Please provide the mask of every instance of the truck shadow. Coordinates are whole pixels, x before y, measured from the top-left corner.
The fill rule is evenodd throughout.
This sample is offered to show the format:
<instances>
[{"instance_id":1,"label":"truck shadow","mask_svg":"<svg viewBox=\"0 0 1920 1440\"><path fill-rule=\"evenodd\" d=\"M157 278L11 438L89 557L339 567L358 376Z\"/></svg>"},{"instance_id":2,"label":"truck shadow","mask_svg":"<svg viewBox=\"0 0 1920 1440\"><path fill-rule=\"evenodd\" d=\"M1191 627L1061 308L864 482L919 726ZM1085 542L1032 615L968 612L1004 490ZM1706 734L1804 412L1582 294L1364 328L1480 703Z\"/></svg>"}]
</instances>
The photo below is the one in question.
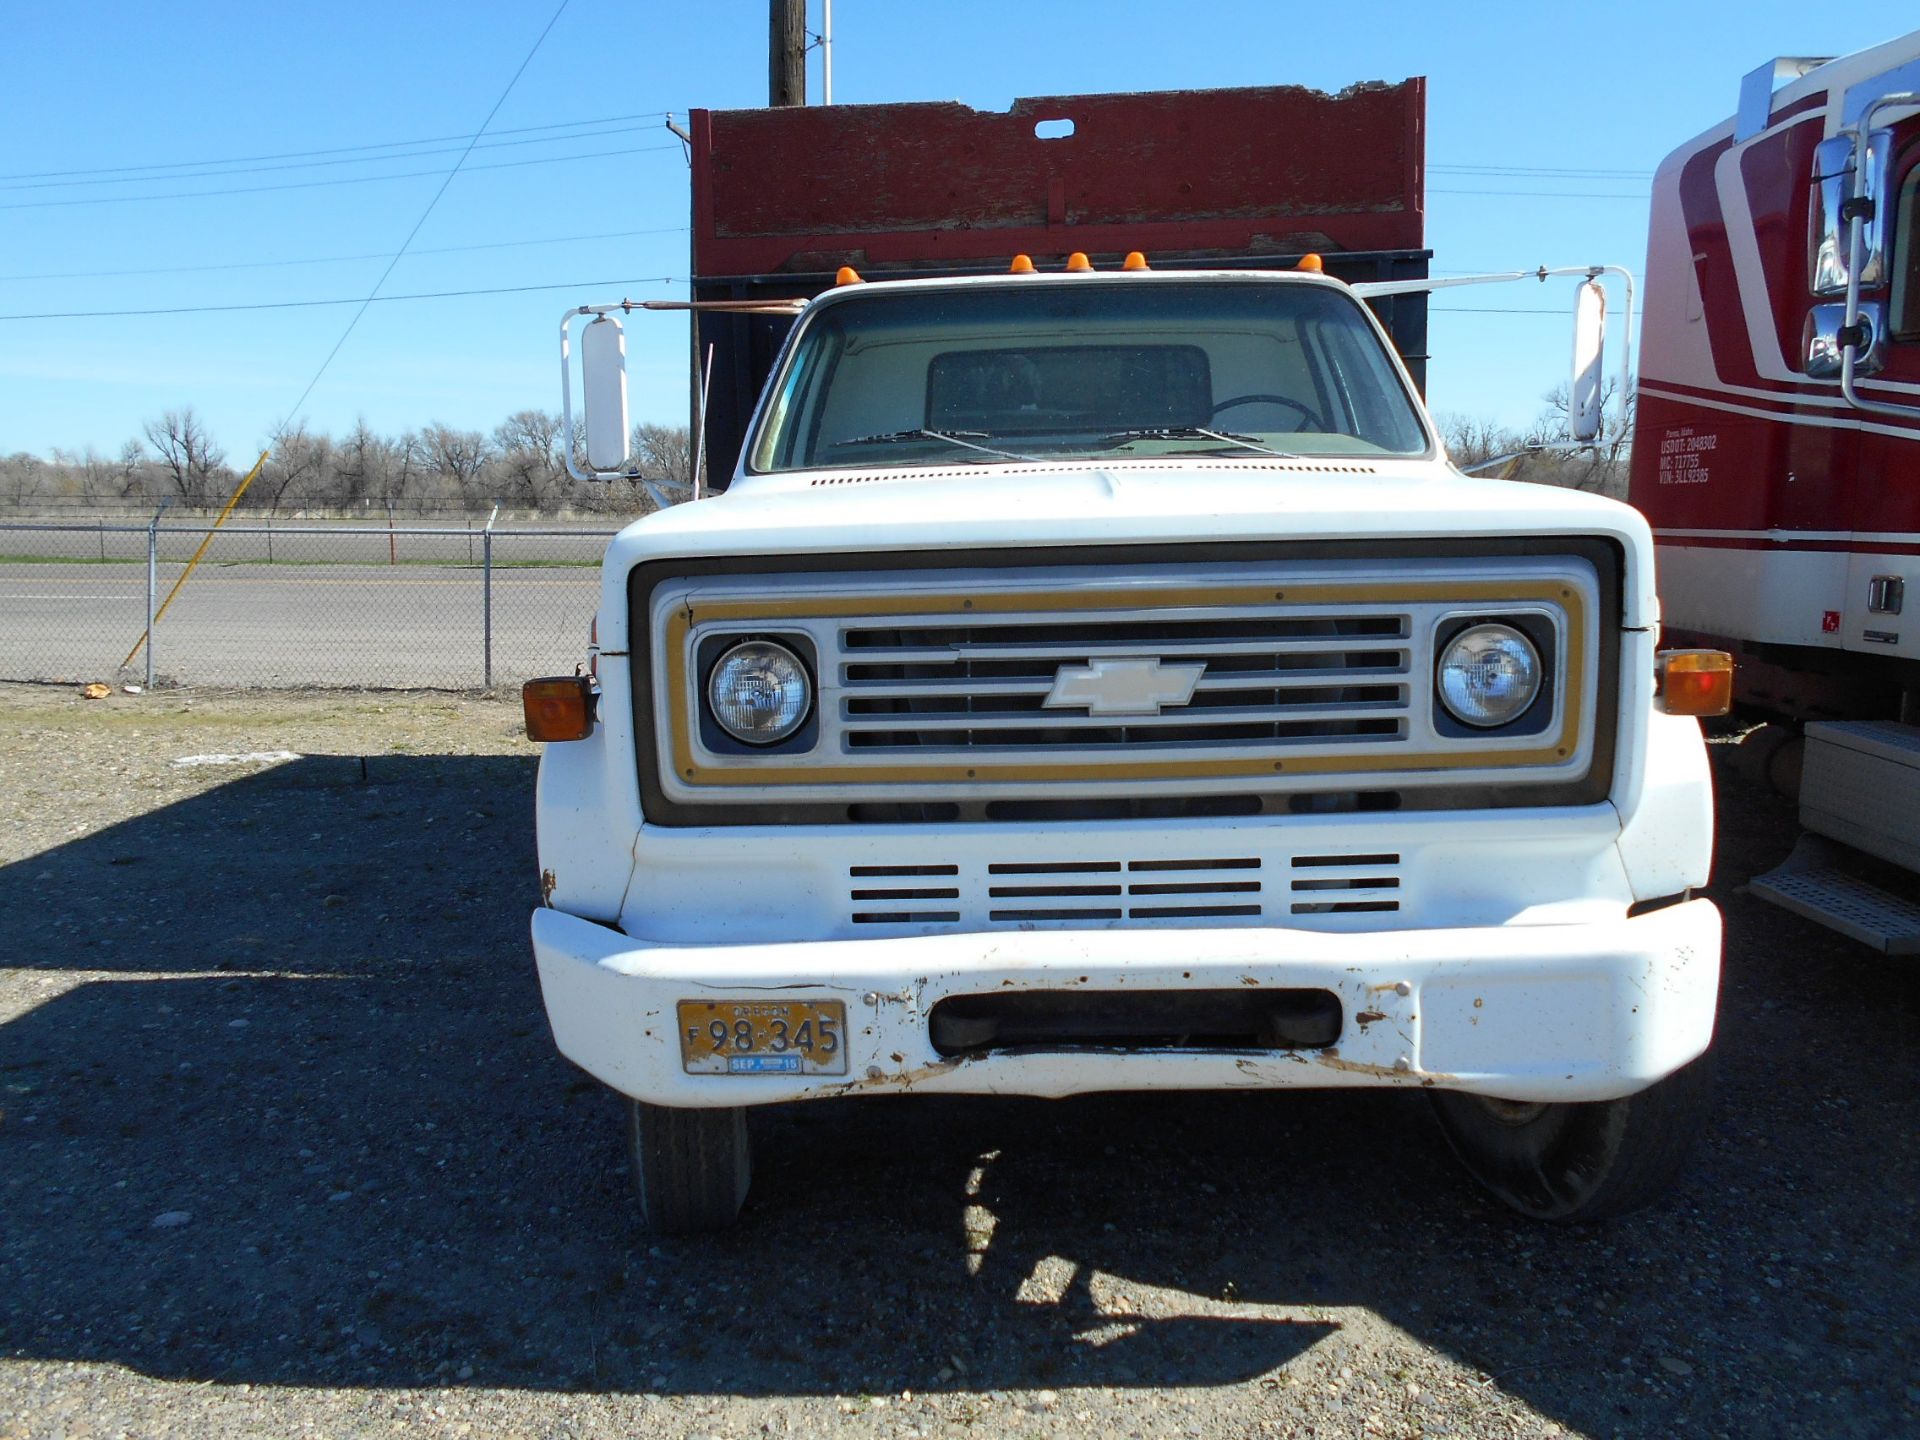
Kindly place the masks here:
<instances>
[{"instance_id":1,"label":"truck shadow","mask_svg":"<svg viewBox=\"0 0 1920 1440\"><path fill-rule=\"evenodd\" d=\"M0 869L11 974L0 994L0 1347L17 1358L117 1363L160 1378L303 1386L459 1386L781 1395L1267 1384L1314 1407L1349 1403L1327 1387L1341 1365L1436 1424L1454 1398L1406 1396L1375 1354L1396 1329L1465 1359L1499 1389L1583 1429L1658 1434L1687 1421L1769 1434L1802 1409L1825 1433L1900 1429L1914 1259L1881 1256L1888 1235L1906 1236L1920 1184L1900 1094L1920 1077L1897 1016L1860 1019L1847 970L1761 960L1734 979L1723 1037L1736 1125L1713 1141L1673 1205L1602 1229L1545 1229L1507 1218L1456 1177L1416 1096L1343 1094L1096 1097L1066 1102L884 1098L756 1115L759 1173L739 1231L699 1242L650 1240L635 1228L614 1101L553 1054L525 944L533 888L528 761L475 758L316 758L227 784ZM1816 1083L1777 1084L1771 1056L1795 1039L1839 1066ZM1791 1019L1818 1005L1855 1016L1847 1050ZM1849 1084L1846 1055L1876 1049L1875 1085ZM1833 1174L1878 1177L1836 1191Z\"/></svg>"}]
</instances>

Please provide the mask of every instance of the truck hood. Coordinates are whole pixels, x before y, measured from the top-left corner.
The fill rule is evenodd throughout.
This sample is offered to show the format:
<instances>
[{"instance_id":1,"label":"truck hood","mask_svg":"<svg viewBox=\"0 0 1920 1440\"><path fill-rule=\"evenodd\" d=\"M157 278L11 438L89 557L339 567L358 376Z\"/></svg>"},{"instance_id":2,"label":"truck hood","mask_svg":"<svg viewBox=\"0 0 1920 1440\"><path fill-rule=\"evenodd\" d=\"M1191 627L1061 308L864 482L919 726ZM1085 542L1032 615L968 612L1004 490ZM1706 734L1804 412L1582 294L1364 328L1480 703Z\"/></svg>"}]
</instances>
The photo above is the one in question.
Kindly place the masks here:
<instances>
[{"instance_id":1,"label":"truck hood","mask_svg":"<svg viewBox=\"0 0 1920 1440\"><path fill-rule=\"evenodd\" d=\"M635 564L660 558L747 554L774 557L815 553L965 549L988 552L1063 545L1592 534L1615 540L1628 557L1623 620L1631 629L1657 624L1650 530L1636 509L1596 495L1554 487L1467 477L1440 461L1185 459L947 467L910 470L802 472L742 481L723 495L652 514L621 531L607 553L601 617L602 644L625 649L625 575Z\"/></svg>"}]
</instances>

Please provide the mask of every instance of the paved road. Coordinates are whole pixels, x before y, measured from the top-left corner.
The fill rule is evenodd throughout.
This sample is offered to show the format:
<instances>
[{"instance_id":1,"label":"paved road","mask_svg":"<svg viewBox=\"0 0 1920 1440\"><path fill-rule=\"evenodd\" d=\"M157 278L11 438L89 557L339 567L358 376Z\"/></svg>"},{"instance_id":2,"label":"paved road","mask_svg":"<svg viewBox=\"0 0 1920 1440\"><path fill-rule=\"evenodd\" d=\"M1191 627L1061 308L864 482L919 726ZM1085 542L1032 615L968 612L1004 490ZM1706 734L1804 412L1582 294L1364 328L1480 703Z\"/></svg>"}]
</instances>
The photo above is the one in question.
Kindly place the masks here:
<instances>
[{"instance_id":1,"label":"paved road","mask_svg":"<svg viewBox=\"0 0 1920 1440\"><path fill-rule=\"evenodd\" d=\"M484 682L485 634L482 570L462 564L258 564L226 561L200 566L162 620L154 641L157 678L191 686L334 686L476 688ZM142 634L147 601L144 563L0 563L0 679L83 681L114 678L116 666ZM553 564L562 555L597 557L603 541L561 539L540 567L495 566L492 579L494 680L497 684L570 668L582 655L600 576L592 564ZM161 565L159 593L164 597L184 566Z\"/></svg>"}]
</instances>

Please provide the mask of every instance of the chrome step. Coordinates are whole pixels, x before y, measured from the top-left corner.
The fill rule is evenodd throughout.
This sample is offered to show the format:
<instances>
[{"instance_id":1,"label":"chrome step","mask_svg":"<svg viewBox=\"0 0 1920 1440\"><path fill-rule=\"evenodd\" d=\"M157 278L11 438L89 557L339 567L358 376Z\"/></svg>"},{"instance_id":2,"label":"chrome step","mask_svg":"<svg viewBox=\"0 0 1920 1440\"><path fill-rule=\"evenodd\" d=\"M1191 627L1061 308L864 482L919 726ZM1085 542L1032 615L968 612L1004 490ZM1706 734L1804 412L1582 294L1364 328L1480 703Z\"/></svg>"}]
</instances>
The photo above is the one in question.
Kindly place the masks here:
<instances>
[{"instance_id":1,"label":"chrome step","mask_svg":"<svg viewBox=\"0 0 1920 1440\"><path fill-rule=\"evenodd\" d=\"M1920 954L1920 904L1885 890L1849 871L1846 850L1816 836L1803 836L1792 853L1779 867L1748 882L1749 892L1891 956Z\"/></svg>"}]
</instances>

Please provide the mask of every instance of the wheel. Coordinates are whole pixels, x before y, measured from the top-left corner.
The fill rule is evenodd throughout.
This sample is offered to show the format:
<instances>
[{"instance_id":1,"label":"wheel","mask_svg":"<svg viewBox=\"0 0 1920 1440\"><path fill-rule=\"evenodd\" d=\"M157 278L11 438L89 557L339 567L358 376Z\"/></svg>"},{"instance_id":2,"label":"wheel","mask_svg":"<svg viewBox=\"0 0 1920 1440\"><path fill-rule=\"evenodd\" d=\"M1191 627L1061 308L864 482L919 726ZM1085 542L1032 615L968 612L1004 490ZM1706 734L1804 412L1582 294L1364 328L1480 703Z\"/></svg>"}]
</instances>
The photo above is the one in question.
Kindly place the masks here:
<instances>
[{"instance_id":1,"label":"wheel","mask_svg":"<svg viewBox=\"0 0 1920 1440\"><path fill-rule=\"evenodd\" d=\"M1658 1199L1676 1180L1710 1112L1713 1086L1710 1053L1637 1095L1605 1102L1533 1104L1447 1092L1432 1092L1435 1111L1451 1148L1470 1173L1505 1204L1534 1219L1587 1222L1630 1211Z\"/></svg>"},{"instance_id":2,"label":"wheel","mask_svg":"<svg viewBox=\"0 0 1920 1440\"><path fill-rule=\"evenodd\" d=\"M1769 722L1749 731L1732 747L1731 762L1737 773L1754 785L1768 787L1784 799L1798 801L1805 746L1804 736L1796 727L1778 722Z\"/></svg>"},{"instance_id":3,"label":"wheel","mask_svg":"<svg viewBox=\"0 0 1920 1440\"><path fill-rule=\"evenodd\" d=\"M1317 429L1324 431L1328 428L1324 420L1310 407L1290 397L1268 393L1257 393L1239 396L1220 402L1213 407L1211 415L1215 419L1224 411L1243 405L1259 403L1277 405L1294 410L1300 415L1302 423L1312 422Z\"/></svg>"},{"instance_id":4,"label":"wheel","mask_svg":"<svg viewBox=\"0 0 1920 1440\"><path fill-rule=\"evenodd\" d=\"M683 1234L722 1230L734 1224L749 1187L752 1162L744 1107L713 1109L671 1108L629 1099L629 1148L644 1225L657 1234Z\"/></svg>"}]
</instances>

